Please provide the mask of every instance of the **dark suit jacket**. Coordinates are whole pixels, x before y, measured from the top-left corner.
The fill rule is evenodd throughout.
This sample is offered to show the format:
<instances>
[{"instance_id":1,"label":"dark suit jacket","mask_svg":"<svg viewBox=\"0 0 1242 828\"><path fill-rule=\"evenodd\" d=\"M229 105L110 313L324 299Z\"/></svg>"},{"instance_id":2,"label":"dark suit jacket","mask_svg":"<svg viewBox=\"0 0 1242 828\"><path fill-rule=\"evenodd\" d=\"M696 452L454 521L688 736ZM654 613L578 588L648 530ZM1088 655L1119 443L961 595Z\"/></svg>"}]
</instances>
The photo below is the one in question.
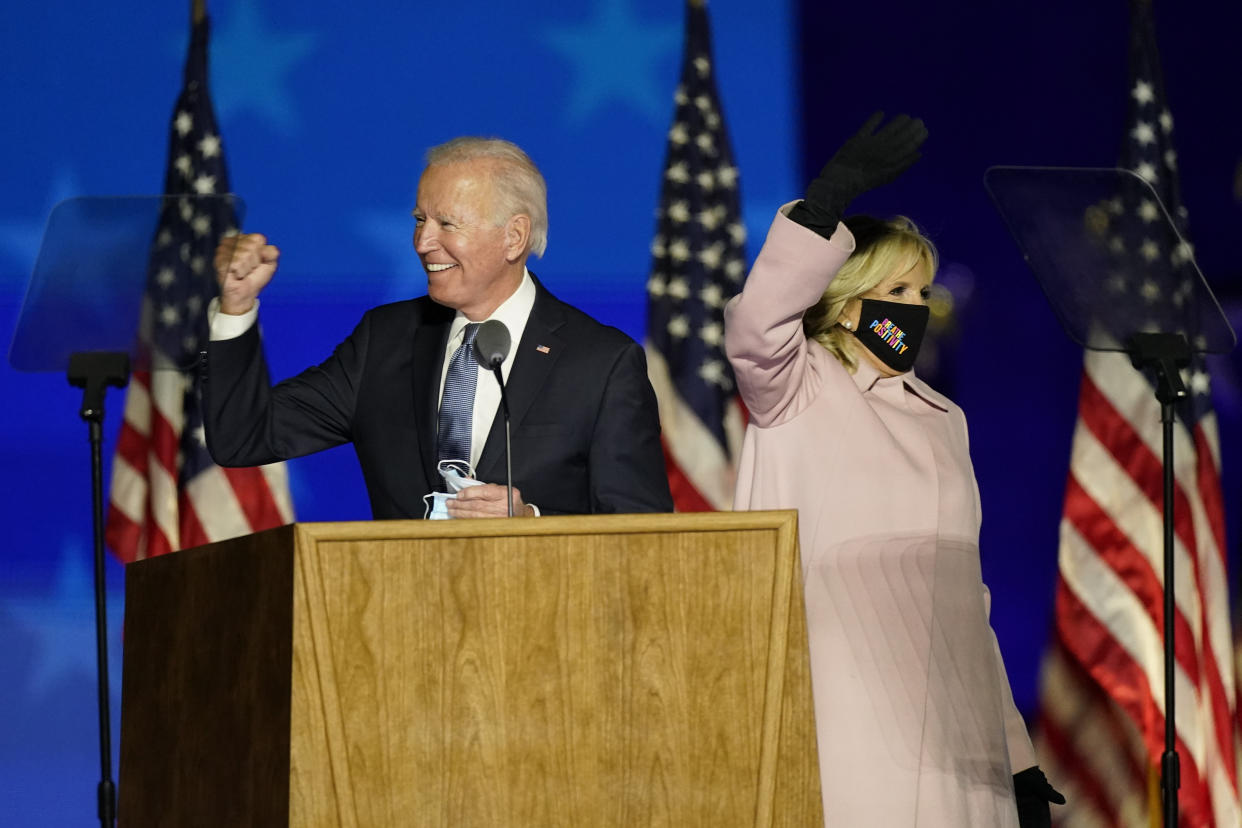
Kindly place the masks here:
<instances>
[{"instance_id":1,"label":"dark suit jacket","mask_svg":"<svg viewBox=\"0 0 1242 828\"><path fill-rule=\"evenodd\" d=\"M295 457L352 441L366 482L375 519L423 517L425 495L441 485L436 469L436 430L441 366L454 311L423 297L371 309L325 362L271 387L257 324L240 338L210 342L203 366L203 402L208 451L223 466L259 465ZM660 441L657 402L647 377L644 352L632 339L555 298L536 281L536 298L506 383L510 406L513 480L526 502L536 504L543 513L617 513L673 511ZM475 471L484 482L505 483L504 419L498 411Z\"/></svg>"}]
</instances>

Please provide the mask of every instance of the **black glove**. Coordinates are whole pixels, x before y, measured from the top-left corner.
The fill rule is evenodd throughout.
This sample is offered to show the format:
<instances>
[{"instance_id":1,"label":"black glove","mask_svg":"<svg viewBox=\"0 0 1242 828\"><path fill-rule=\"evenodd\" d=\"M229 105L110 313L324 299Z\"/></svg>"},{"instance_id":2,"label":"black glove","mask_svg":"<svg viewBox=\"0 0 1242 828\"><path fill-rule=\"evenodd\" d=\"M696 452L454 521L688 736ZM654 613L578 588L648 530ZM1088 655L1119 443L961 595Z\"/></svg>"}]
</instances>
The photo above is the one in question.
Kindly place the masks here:
<instances>
[{"instance_id":1,"label":"black glove","mask_svg":"<svg viewBox=\"0 0 1242 828\"><path fill-rule=\"evenodd\" d=\"M1050 828L1051 824L1050 803L1064 805L1066 801L1064 796L1053 788L1042 771L1038 766L1033 766L1013 776L1013 781L1020 828Z\"/></svg>"},{"instance_id":2,"label":"black glove","mask_svg":"<svg viewBox=\"0 0 1242 828\"><path fill-rule=\"evenodd\" d=\"M833 156L822 169L819 175L808 187L804 199L792 208L788 217L826 238L831 237L847 205L861 193L894 180L920 158L919 148L928 135L922 119L913 119L906 115L898 115L877 132L876 128L884 118L883 112L875 112L864 124Z\"/></svg>"}]
</instances>

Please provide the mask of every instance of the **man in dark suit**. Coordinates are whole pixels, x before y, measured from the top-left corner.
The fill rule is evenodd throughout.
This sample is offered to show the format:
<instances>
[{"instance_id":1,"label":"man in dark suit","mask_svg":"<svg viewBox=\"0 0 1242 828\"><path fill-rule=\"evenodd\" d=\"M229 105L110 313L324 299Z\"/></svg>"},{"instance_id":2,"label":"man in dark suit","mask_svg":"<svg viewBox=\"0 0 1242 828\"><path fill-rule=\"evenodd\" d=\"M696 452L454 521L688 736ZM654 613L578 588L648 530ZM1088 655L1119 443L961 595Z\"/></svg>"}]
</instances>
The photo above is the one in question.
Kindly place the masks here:
<instances>
[{"instance_id":1,"label":"man in dark suit","mask_svg":"<svg viewBox=\"0 0 1242 828\"><path fill-rule=\"evenodd\" d=\"M215 258L222 292L211 308L212 338L204 365L203 395L208 449L220 465L248 466L277 461L353 441L376 519L422 517L431 492L444 489L437 465L442 459L469 461L482 484L466 487L446 505L450 517L506 516L504 420L497 409L499 387L491 373L465 360L477 323L498 318L510 329L514 344L503 364L511 415L514 515L672 511L659 436L658 412L641 347L620 331L603 325L551 295L525 267L528 254L541 255L547 240L546 185L536 166L516 145L495 139L462 138L430 150L418 190L413 243L428 276L428 296L373 308L325 362L273 387L269 381L257 324L257 296L275 272L279 251L259 234L242 235L223 240Z\"/></svg>"}]
</instances>

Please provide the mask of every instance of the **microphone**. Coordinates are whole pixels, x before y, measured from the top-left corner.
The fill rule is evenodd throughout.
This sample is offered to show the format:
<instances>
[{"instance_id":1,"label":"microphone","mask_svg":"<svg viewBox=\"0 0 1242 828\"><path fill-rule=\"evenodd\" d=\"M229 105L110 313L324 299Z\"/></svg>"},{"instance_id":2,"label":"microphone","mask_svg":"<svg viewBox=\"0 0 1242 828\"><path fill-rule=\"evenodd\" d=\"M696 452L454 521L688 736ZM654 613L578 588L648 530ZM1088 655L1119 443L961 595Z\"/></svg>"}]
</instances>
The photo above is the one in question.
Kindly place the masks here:
<instances>
[{"instance_id":1,"label":"microphone","mask_svg":"<svg viewBox=\"0 0 1242 828\"><path fill-rule=\"evenodd\" d=\"M501 367L509 353L512 341L510 333L506 326L498 320L489 320L481 324L475 335L473 348L476 361L484 368L492 371L498 382L501 394L501 405L505 428L506 485L507 493L508 516L513 517L513 503L510 428L510 414L504 380Z\"/></svg>"},{"instance_id":2,"label":"microphone","mask_svg":"<svg viewBox=\"0 0 1242 828\"><path fill-rule=\"evenodd\" d=\"M474 344L475 357L479 364L490 371L499 368L508 354L511 346L511 336L506 326L498 320L490 320L481 324L476 333Z\"/></svg>"}]
</instances>

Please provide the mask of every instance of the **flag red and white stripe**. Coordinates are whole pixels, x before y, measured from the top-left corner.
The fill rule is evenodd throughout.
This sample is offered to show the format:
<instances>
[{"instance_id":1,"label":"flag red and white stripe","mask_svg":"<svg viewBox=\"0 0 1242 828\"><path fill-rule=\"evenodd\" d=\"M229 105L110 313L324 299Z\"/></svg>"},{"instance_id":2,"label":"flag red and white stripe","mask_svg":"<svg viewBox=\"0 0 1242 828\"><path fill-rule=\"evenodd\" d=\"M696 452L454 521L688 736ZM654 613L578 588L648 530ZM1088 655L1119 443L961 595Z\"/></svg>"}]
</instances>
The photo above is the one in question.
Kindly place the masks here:
<instances>
[{"instance_id":1,"label":"flag red and white stripe","mask_svg":"<svg viewBox=\"0 0 1242 828\"><path fill-rule=\"evenodd\" d=\"M1046 667L1041 696L1041 762L1072 799L1062 821L1066 825L1150 825L1153 817L1148 789L1164 749L1162 442L1159 405L1150 386L1122 354L1092 353L1086 357L1062 523L1055 651ZM1208 412L1189 429L1180 420L1175 430L1175 554L1176 730L1181 773L1179 809L1183 826L1242 826L1238 779L1236 699L1219 474L1220 455L1214 415ZM1114 739L1105 751L1099 734L1131 733L1139 739Z\"/></svg>"},{"instance_id":2,"label":"flag red and white stripe","mask_svg":"<svg viewBox=\"0 0 1242 828\"><path fill-rule=\"evenodd\" d=\"M1055 638L1044 665L1037 745L1042 766L1070 803L1053 814L1065 826L1150 826L1162 823L1159 794L1160 760L1165 748L1163 453L1161 409L1152 384L1123 354L1092 351L1085 356L1060 536ZM1175 726L1180 767L1179 814L1180 826L1242 827L1239 799L1238 712L1226 558L1225 520L1220 479L1221 454L1206 365L1197 355L1182 375L1191 399L1179 405L1174 427L1174 558ZM1151 202L1115 203L1115 250L1132 249L1181 288L1199 279L1185 235L1186 213L1180 204L1171 117L1165 101L1149 0L1132 0L1130 116L1120 163L1151 184L1177 228L1166 233ZM1153 303L1179 304L1180 291L1160 288L1146 298ZM1143 286L1167 284L1148 274Z\"/></svg>"}]
</instances>

